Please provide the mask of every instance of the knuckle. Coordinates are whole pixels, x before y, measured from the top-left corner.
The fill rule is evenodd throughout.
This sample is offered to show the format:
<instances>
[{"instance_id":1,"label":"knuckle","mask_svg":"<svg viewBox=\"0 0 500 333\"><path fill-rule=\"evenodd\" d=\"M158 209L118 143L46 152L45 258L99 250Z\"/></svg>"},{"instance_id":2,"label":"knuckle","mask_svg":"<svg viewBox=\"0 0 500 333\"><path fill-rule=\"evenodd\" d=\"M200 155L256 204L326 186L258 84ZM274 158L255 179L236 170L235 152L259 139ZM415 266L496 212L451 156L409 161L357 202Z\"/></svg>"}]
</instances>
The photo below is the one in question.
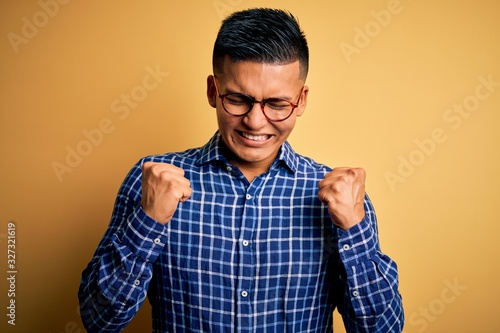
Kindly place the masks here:
<instances>
[{"instance_id":1,"label":"knuckle","mask_svg":"<svg viewBox=\"0 0 500 333\"><path fill-rule=\"evenodd\" d=\"M161 170L163 171L158 171L158 176L162 181L166 182L170 182L171 176L169 172L165 170Z\"/></svg>"},{"instance_id":2,"label":"knuckle","mask_svg":"<svg viewBox=\"0 0 500 333\"><path fill-rule=\"evenodd\" d=\"M340 186L340 183L349 183L351 181L352 177L353 176L344 173L342 174L340 174L337 179L339 180L333 184L337 185L335 186Z\"/></svg>"},{"instance_id":3,"label":"knuckle","mask_svg":"<svg viewBox=\"0 0 500 333\"><path fill-rule=\"evenodd\" d=\"M184 170L182 168L175 166L177 165L169 164L165 164L165 168L171 172L174 173L182 175L184 175Z\"/></svg>"},{"instance_id":4,"label":"knuckle","mask_svg":"<svg viewBox=\"0 0 500 333\"><path fill-rule=\"evenodd\" d=\"M350 168L346 170L346 173L348 176L355 177L357 173L357 169L355 168Z\"/></svg>"},{"instance_id":5,"label":"knuckle","mask_svg":"<svg viewBox=\"0 0 500 333\"><path fill-rule=\"evenodd\" d=\"M141 170L143 174L145 174L149 173L151 169L152 163L153 162L146 162L142 165Z\"/></svg>"},{"instance_id":6,"label":"knuckle","mask_svg":"<svg viewBox=\"0 0 500 333\"><path fill-rule=\"evenodd\" d=\"M337 193L342 191L344 185L340 182L336 182L334 183L330 186L330 187L332 191L332 192Z\"/></svg>"},{"instance_id":7,"label":"knuckle","mask_svg":"<svg viewBox=\"0 0 500 333\"><path fill-rule=\"evenodd\" d=\"M160 174L161 170L163 169L161 164L159 163L151 163L149 167L150 172L154 174Z\"/></svg>"}]
</instances>

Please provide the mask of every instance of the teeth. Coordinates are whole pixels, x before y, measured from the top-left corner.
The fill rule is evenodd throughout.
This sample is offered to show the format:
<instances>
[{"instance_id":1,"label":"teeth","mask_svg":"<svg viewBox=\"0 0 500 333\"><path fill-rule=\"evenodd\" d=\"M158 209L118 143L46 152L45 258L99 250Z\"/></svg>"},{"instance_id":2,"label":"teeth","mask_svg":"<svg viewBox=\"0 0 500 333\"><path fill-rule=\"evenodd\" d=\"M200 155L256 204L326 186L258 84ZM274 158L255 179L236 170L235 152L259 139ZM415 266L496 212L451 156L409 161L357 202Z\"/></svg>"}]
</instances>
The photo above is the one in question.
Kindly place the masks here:
<instances>
[{"instance_id":1,"label":"teeth","mask_svg":"<svg viewBox=\"0 0 500 333\"><path fill-rule=\"evenodd\" d=\"M264 141L268 139L268 136L266 135L260 135L256 136L248 134L243 132L242 135L246 138L250 140L257 141Z\"/></svg>"}]
</instances>

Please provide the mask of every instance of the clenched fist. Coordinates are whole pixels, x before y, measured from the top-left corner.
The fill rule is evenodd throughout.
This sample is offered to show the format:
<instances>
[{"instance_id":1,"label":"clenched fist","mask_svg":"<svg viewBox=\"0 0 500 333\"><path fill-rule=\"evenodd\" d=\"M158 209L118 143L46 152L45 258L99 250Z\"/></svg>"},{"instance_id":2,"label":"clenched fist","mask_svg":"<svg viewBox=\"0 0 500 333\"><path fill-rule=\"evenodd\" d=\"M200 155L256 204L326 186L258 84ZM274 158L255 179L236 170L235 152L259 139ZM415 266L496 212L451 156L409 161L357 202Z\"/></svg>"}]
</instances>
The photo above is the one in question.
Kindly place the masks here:
<instances>
[{"instance_id":1,"label":"clenched fist","mask_svg":"<svg viewBox=\"0 0 500 333\"><path fill-rule=\"evenodd\" d=\"M163 224L168 223L172 218L177 208L179 202L184 202L191 196L192 192L190 185L190 181L184 177L184 170L173 165L164 163L145 162L142 167L142 194L141 205L146 214L155 220Z\"/></svg>"},{"instance_id":2,"label":"clenched fist","mask_svg":"<svg viewBox=\"0 0 500 333\"><path fill-rule=\"evenodd\" d=\"M335 168L320 181L318 185L320 189L318 196L321 201L328 206L330 216L334 224L342 229L346 230L363 220L365 213L364 209L365 181L366 174L363 168Z\"/></svg>"}]
</instances>

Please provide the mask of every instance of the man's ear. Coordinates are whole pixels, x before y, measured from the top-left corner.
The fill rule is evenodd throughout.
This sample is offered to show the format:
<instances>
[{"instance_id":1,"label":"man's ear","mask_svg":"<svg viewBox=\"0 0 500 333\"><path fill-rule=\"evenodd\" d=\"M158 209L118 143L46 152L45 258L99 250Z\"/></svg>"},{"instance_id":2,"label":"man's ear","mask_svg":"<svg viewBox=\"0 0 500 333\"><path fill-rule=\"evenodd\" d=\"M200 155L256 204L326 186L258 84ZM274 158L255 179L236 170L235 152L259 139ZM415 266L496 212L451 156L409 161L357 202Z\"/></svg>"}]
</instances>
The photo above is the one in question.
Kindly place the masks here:
<instances>
[{"instance_id":1,"label":"man's ear","mask_svg":"<svg viewBox=\"0 0 500 333\"><path fill-rule=\"evenodd\" d=\"M300 116L304 113L307 103L307 99L309 90L308 86L305 85L302 91L300 99L299 104L296 110L298 118Z\"/></svg>"},{"instance_id":2,"label":"man's ear","mask_svg":"<svg viewBox=\"0 0 500 333\"><path fill-rule=\"evenodd\" d=\"M214 79L213 75L209 75L207 78L207 98L210 105L214 108L216 107L216 105L217 91L215 86Z\"/></svg>"}]
</instances>

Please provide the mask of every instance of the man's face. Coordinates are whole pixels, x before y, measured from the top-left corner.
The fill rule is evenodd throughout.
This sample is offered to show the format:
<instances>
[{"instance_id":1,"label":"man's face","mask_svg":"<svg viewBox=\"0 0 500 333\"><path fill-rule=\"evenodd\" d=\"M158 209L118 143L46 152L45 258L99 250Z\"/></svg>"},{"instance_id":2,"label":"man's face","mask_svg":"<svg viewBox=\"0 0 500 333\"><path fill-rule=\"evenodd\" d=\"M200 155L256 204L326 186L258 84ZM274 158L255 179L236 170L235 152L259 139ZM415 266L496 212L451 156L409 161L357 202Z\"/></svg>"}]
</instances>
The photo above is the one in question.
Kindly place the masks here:
<instances>
[{"instance_id":1,"label":"man's face","mask_svg":"<svg viewBox=\"0 0 500 333\"><path fill-rule=\"evenodd\" d=\"M219 130L223 142L232 153L231 162L240 167L249 168L263 172L267 170L276 157L281 146L286 140L294 127L297 117L303 114L307 101L308 87L304 85L304 80L300 78L299 61L285 65L266 64L255 62L242 62L234 63L226 59L221 73L217 75L217 85L221 94L232 93L240 93L250 96L259 101L271 98L280 98L296 104L300 97L299 105L288 119L280 122L270 122L263 113L260 104L256 102L248 114L239 117L228 114L223 108L221 100L217 95L213 77L209 76L207 80L207 94L210 105L216 108Z\"/></svg>"}]
</instances>

